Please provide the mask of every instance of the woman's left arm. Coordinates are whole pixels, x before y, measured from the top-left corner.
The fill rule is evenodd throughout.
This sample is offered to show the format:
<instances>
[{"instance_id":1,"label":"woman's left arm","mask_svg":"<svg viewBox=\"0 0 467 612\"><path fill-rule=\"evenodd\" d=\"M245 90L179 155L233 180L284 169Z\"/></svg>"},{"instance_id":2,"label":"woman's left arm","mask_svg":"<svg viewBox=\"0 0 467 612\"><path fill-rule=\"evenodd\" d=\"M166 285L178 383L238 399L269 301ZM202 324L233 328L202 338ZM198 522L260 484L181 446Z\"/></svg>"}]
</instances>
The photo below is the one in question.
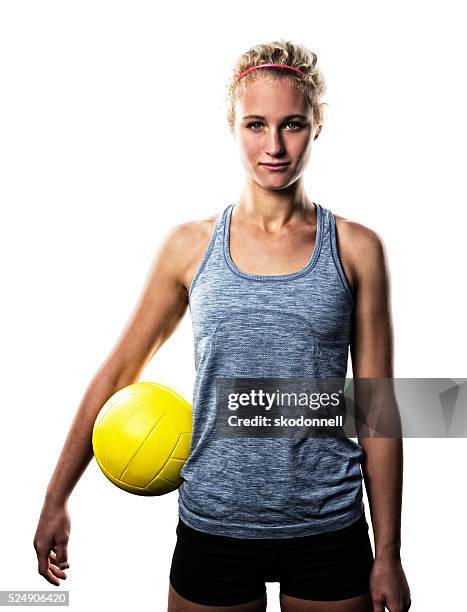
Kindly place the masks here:
<instances>
[{"instance_id":1,"label":"woman's left arm","mask_svg":"<svg viewBox=\"0 0 467 612\"><path fill-rule=\"evenodd\" d=\"M400 559L403 456L402 438L392 437L374 438L359 436L358 441L364 452L362 470L369 503L375 543L375 558L370 579L371 592L375 612L383 612L386 605L391 612L407 611L410 606L410 591ZM353 378L393 378L393 338L389 268L383 241L377 233L359 224L352 224L352 273L354 298L353 327L350 347Z\"/></svg>"}]
</instances>

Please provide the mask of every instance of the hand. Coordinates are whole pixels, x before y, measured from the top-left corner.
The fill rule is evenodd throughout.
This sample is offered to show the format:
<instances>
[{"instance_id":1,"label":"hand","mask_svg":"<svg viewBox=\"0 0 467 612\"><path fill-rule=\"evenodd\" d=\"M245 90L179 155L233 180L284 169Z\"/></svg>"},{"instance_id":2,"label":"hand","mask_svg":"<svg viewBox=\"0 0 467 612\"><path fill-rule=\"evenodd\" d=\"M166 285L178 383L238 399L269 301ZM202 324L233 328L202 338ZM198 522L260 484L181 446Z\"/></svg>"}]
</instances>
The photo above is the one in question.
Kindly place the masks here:
<instances>
[{"instance_id":1,"label":"hand","mask_svg":"<svg viewBox=\"0 0 467 612\"><path fill-rule=\"evenodd\" d=\"M390 612L407 612L411 605L410 591L400 559L396 558L384 559L375 558L370 576L370 589L373 601L374 612L384 612L386 606Z\"/></svg>"},{"instance_id":2,"label":"hand","mask_svg":"<svg viewBox=\"0 0 467 612\"><path fill-rule=\"evenodd\" d=\"M45 501L42 509L33 543L35 548L38 560L38 572L49 582L55 586L60 586L60 579L66 579L66 573L62 570L70 567L67 557L67 547L69 536L71 523L67 508L66 502L57 502Z\"/></svg>"}]
</instances>

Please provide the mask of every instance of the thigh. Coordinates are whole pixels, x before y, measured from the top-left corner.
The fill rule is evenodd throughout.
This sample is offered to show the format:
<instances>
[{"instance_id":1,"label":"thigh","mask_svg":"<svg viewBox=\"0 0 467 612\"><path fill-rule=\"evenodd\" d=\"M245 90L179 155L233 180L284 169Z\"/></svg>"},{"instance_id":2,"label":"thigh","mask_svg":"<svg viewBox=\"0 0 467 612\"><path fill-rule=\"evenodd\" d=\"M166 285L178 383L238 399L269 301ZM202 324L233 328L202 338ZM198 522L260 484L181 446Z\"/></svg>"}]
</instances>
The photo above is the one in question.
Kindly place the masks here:
<instances>
[{"instance_id":1,"label":"thigh","mask_svg":"<svg viewBox=\"0 0 467 612\"><path fill-rule=\"evenodd\" d=\"M306 600L285 595L281 592L280 599L281 612L373 612L374 610L372 599L369 592L368 593L349 599L334 601L318 601Z\"/></svg>"},{"instance_id":2,"label":"thigh","mask_svg":"<svg viewBox=\"0 0 467 612\"><path fill-rule=\"evenodd\" d=\"M266 587L261 566L261 558L255 550L249 546L248 541L206 534L190 528L179 519L177 530L177 540L171 562L169 599L173 599L173 607L168 610L201 610L203 606L210 606L211 612L214 610L213 605L223 609L228 606L239 606L247 604L251 607L230 608L234 610L259 611L265 610L265 601ZM189 608L187 602L191 602L195 607ZM180 607L183 603L187 608Z\"/></svg>"},{"instance_id":3,"label":"thigh","mask_svg":"<svg viewBox=\"0 0 467 612\"><path fill-rule=\"evenodd\" d=\"M267 598L266 594L257 599L247 603L230 606L220 606L214 605L205 606L186 599L176 592L172 585L169 583L168 609L167 607L168 612L265 612L267 608Z\"/></svg>"},{"instance_id":4,"label":"thigh","mask_svg":"<svg viewBox=\"0 0 467 612\"><path fill-rule=\"evenodd\" d=\"M280 558L280 582L281 604L284 610L339 610L351 612L360 605L362 612L366 610L362 601L369 598L369 579L374 559L365 516L363 515L351 525L339 530L303 539L300 543L282 550ZM353 600L359 597L361 602ZM317 602L323 602L321 606Z\"/></svg>"}]
</instances>

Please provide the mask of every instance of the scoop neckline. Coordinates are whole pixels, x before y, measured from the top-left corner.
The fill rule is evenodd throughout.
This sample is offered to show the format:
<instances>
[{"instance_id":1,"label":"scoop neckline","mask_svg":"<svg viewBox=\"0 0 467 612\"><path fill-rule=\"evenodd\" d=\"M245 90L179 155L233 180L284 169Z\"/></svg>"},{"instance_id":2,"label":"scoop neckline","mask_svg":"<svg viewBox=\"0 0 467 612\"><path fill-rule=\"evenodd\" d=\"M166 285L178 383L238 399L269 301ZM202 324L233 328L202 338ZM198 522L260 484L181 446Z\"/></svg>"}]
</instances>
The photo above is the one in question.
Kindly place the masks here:
<instances>
[{"instance_id":1,"label":"scoop neckline","mask_svg":"<svg viewBox=\"0 0 467 612\"><path fill-rule=\"evenodd\" d=\"M302 276L310 271L314 266L317 260L321 247L323 231L323 212L320 204L313 202L316 210L317 220L317 227L315 243L309 259L305 266L295 272L279 275L259 275L246 272L239 269L234 262L230 254L230 227L232 212L237 203L233 202L226 210L226 218L224 226L224 237L223 241L224 247L224 256L229 267L233 272L242 277L254 280L266 281L285 280L293 279Z\"/></svg>"}]
</instances>

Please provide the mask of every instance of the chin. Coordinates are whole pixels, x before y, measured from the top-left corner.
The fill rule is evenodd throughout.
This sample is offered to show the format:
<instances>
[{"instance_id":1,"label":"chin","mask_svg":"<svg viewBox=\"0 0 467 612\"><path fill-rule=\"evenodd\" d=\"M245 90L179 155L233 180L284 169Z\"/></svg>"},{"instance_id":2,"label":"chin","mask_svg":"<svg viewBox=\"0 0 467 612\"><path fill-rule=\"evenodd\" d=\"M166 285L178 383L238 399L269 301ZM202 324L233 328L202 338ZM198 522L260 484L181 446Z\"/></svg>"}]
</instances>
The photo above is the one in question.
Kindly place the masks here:
<instances>
[{"instance_id":1,"label":"chin","mask_svg":"<svg viewBox=\"0 0 467 612\"><path fill-rule=\"evenodd\" d=\"M283 188L288 186L294 183L297 177L292 177L283 175L281 176L278 172L276 175L269 177L269 179L265 181L263 176L260 181L259 179L257 182L265 187L270 188Z\"/></svg>"},{"instance_id":2,"label":"chin","mask_svg":"<svg viewBox=\"0 0 467 612\"><path fill-rule=\"evenodd\" d=\"M268 183L257 181L258 184L266 190L273 191L277 191L285 189L291 185L292 183L289 181L283 183L279 183L276 181Z\"/></svg>"}]
</instances>

